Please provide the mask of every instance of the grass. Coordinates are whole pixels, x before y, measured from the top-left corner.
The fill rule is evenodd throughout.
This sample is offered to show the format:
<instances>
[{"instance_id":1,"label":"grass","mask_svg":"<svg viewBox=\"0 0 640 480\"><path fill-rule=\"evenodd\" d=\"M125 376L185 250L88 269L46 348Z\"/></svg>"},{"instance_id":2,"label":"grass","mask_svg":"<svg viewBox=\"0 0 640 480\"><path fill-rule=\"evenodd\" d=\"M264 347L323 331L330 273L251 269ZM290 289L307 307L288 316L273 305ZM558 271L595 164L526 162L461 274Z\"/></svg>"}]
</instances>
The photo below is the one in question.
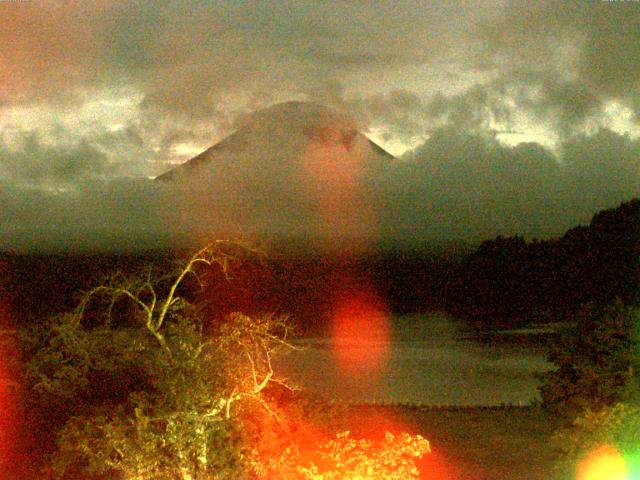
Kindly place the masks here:
<instances>
[{"instance_id":1,"label":"grass","mask_svg":"<svg viewBox=\"0 0 640 480\"><path fill-rule=\"evenodd\" d=\"M421 435L430 440L432 453L425 458L421 467L425 479L438 480L554 480L554 466L556 455L551 439L555 424L536 407L433 409L409 407L360 406L350 407L341 427L352 431L354 435L374 435L387 430L398 432L402 430Z\"/></svg>"}]
</instances>

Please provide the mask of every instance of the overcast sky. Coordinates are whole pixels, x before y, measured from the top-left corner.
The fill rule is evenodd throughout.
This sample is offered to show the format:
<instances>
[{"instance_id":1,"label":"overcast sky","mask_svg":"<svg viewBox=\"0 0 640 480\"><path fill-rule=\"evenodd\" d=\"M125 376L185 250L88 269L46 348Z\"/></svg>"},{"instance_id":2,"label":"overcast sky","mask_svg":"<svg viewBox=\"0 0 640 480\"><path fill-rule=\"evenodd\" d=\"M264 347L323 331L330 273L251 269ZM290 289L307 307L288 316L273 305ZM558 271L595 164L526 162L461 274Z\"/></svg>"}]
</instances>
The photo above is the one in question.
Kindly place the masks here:
<instances>
[{"instance_id":1,"label":"overcast sky","mask_svg":"<svg viewBox=\"0 0 640 480\"><path fill-rule=\"evenodd\" d=\"M161 235L155 207L165 200L145 179L159 175L229 135L248 113L288 100L309 100L340 109L354 117L368 136L404 160L378 180L379 208L387 214L387 236L437 238L477 238L498 234L555 235L578 222L586 222L597 209L613 206L640 193L640 1L501 1L467 0L422 2L401 0L252 2L140 1L0 1L0 248L126 244L126 238L153 239Z\"/></svg>"}]
</instances>

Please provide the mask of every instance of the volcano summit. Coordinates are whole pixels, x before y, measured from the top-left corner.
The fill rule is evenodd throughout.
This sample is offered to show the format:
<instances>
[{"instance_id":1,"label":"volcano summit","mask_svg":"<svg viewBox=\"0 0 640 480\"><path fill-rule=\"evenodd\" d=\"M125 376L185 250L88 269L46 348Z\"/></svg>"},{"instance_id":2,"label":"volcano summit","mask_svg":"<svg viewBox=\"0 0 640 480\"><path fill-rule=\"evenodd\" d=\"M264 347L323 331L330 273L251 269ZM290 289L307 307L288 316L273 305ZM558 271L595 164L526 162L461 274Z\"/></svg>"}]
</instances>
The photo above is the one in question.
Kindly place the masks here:
<instances>
[{"instance_id":1,"label":"volcano summit","mask_svg":"<svg viewBox=\"0 0 640 480\"><path fill-rule=\"evenodd\" d=\"M253 166L252 175L266 174L278 167L283 168L285 164L304 162L308 149L323 149L341 154L334 157L334 161L353 163L363 162L374 168L382 166L395 158L360 132L358 123L343 113L314 103L300 102L285 102L249 115L242 120L237 131L195 157L156 178L162 181L181 181L198 176L212 174L220 174L227 167L239 168Z\"/></svg>"},{"instance_id":2,"label":"volcano summit","mask_svg":"<svg viewBox=\"0 0 640 480\"><path fill-rule=\"evenodd\" d=\"M374 186L382 171L394 162L394 157L362 134L357 123L347 115L314 103L288 102L248 115L233 134L185 163L157 177L156 182L180 193L176 215L198 219L203 223L194 226L197 230L212 225L223 233L236 232L265 234L270 237L320 238L335 240L370 238L376 229ZM185 207L184 198L189 198L189 206Z\"/></svg>"}]
</instances>

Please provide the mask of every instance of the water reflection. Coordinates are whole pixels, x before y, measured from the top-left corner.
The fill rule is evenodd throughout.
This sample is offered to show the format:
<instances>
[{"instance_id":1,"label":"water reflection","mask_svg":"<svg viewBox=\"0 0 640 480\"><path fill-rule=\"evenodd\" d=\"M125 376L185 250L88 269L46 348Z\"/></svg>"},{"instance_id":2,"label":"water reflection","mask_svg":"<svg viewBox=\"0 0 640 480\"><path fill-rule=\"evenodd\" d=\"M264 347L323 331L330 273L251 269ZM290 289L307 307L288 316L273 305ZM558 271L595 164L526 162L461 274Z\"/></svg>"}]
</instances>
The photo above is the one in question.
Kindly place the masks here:
<instances>
[{"instance_id":1,"label":"water reflection","mask_svg":"<svg viewBox=\"0 0 640 480\"><path fill-rule=\"evenodd\" d=\"M392 339L389 345L382 334L379 340L369 331L366 342L346 336L340 339L310 338L300 342L308 347L301 351L292 352L281 366L293 380L310 391L329 400L357 402L408 403L428 405L473 405L526 404L537 397L537 380L534 374L552 367L546 360L543 347L517 345L512 342L482 342L467 335L456 321L442 316L430 316L429 318L409 317L396 318L392 323ZM341 343L341 349L366 350L366 354L385 349L387 362L379 367L379 376L366 379L346 374L334 361L331 354L332 341Z\"/></svg>"}]
</instances>

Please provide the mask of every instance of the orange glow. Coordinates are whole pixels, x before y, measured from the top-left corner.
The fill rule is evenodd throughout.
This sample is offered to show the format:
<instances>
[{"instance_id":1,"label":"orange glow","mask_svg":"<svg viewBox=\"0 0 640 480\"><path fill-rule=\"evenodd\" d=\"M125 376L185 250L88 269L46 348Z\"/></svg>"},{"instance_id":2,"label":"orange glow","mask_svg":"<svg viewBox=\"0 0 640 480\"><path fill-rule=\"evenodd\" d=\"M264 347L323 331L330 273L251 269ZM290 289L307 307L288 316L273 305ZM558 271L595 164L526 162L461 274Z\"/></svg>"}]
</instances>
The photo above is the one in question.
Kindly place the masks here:
<instances>
[{"instance_id":1,"label":"orange glow","mask_svg":"<svg viewBox=\"0 0 640 480\"><path fill-rule=\"evenodd\" d=\"M437 445L431 444L431 450L428 455L424 455L417 463L421 473L421 478L432 480L453 480L461 478L465 478L462 469L454 467L454 465L440 449ZM486 478L481 475L485 472L478 472L478 478Z\"/></svg>"},{"instance_id":2,"label":"orange glow","mask_svg":"<svg viewBox=\"0 0 640 480\"><path fill-rule=\"evenodd\" d=\"M387 473L396 469L400 472L413 462L413 466L417 467L420 477L438 480L452 480L456 478L444 473L449 471L440 458L424 463L425 459L431 455L428 445L419 458L414 449L421 443L411 427L394 414L385 409L374 407L359 409L351 413L346 429L335 430L335 426L324 423L327 419L315 418L300 418L294 404L294 411L279 411L280 421L289 424L288 434L294 434L286 439L268 427L260 435L254 452L261 471L258 478L300 478L300 469L318 468L317 478L324 478L325 472L329 478L365 478L355 472L366 468L368 472L378 473L376 469L384 469ZM412 446L407 444L407 433L411 438ZM386 433L390 433L394 436L389 439ZM349 439L342 442L346 435ZM412 475L406 478L416 478Z\"/></svg>"},{"instance_id":3,"label":"orange glow","mask_svg":"<svg viewBox=\"0 0 640 480\"><path fill-rule=\"evenodd\" d=\"M15 381L15 372L13 372L8 360L15 357L17 353L15 346L11 344L11 338L5 334L11 327L8 314L8 310L0 299L0 471L11 472L17 472L20 466L17 456L20 452L19 441L19 434L20 423L18 414L20 410L17 385Z\"/></svg>"},{"instance_id":4,"label":"orange glow","mask_svg":"<svg viewBox=\"0 0 640 480\"><path fill-rule=\"evenodd\" d=\"M627 480L629 475L629 471L626 463L623 457L616 449L608 445L603 445L589 453L578 466L576 480Z\"/></svg>"},{"instance_id":5,"label":"orange glow","mask_svg":"<svg viewBox=\"0 0 640 480\"><path fill-rule=\"evenodd\" d=\"M366 159L362 152L356 151L340 140L341 132L337 129L326 128L321 130L324 134L322 139L313 138L307 147L304 157L304 163L311 179L318 182L312 187L317 189L317 193L331 197L335 195L348 197L358 187L363 171Z\"/></svg>"},{"instance_id":6,"label":"orange glow","mask_svg":"<svg viewBox=\"0 0 640 480\"><path fill-rule=\"evenodd\" d=\"M332 347L335 360L341 371L350 375L370 378L380 372L388 356L390 337L389 312L385 304L372 290L360 289L353 292L343 293L336 296L334 303L331 331Z\"/></svg>"},{"instance_id":7,"label":"orange glow","mask_svg":"<svg viewBox=\"0 0 640 480\"><path fill-rule=\"evenodd\" d=\"M355 419L353 429L360 437L372 439L379 439L384 437L385 432L390 432L395 435L403 433L417 434L416 429L399 414L390 409L373 407L360 418ZM462 477L462 470L456 468L444 452L436 444L430 443L431 452L416 462L421 474L420 478L427 478L431 480L454 480Z\"/></svg>"},{"instance_id":8,"label":"orange glow","mask_svg":"<svg viewBox=\"0 0 640 480\"><path fill-rule=\"evenodd\" d=\"M303 165L305 173L306 194L311 199L323 225L324 233L332 237L337 237L344 241L356 242L356 246L365 246L368 240L372 236L375 225L366 197L364 176L367 159L367 151L355 133L350 137L339 128L328 125L323 128L318 127L311 135L311 140L307 146L303 156Z\"/></svg>"}]
</instances>

